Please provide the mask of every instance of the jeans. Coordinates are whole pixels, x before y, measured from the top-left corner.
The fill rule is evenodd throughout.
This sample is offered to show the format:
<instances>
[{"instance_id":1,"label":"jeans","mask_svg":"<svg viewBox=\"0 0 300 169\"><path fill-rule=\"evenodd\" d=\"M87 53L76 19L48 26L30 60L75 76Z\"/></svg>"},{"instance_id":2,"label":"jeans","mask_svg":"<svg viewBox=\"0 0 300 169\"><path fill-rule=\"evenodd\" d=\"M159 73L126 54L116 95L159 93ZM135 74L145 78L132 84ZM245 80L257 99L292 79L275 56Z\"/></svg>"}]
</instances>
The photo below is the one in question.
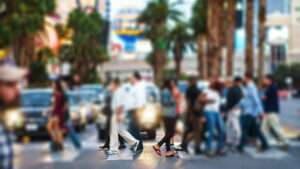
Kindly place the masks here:
<instances>
[{"instance_id":1,"label":"jeans","mask_svg":"<svg viewBox=\"0 0 300 169\"><path fill-rule=\"evenodd\" d=\"M139 140L139 143L138 150L143 150L143 141L142 136L141 136L139 127L136 115L137 110L132 110L128 112L128 118L129 120L128 129L131 134L134 137L138 140Z\"/></svg>"},{"instance_id":2,"label":"jeans","mask_svg":"<svg viewBox=\"0 0 300 169\"><path fill-rule=\"evenodd\" d=\"M78 135L74 129L73 125L71 120L70 120L67 122L68 136L75 147L75 148L80 149L81 149L81 144L80 139Z\"/></svg>"},{"instance_id":3,"label":"jeans","mask_svg":"<svg viewBox=\"0 0 300 169\"><path fill-rule=\"evenodd\" d=\"M208 130L208 134L206 142L206 148L207 152L211 151L213 139L215 135L216 130L217 132L217 149L220 150L224 147L225 131L224 123L223 118L222 118L220 113L216 112L214 112L206 111L205 113L207 129Z\"/></svg>"},{"instance_id":4,"label":"jeans","mask_svg":"<svg viewBox=\"0 0 300 169\"><path fill-rule=\"evenodd\" d=\"M263 135L256 117L255 117L251 115L245 114L247 115L242 115L241 118L242 134L241 141L239 147L240 150L243 151L243 149L246 144L248 140L249 135L253 134L253 136L257 138L261 141L263 150L264 149L266 149L269 147L266 139L264 135Z\"/></svg>"}]
</instances>

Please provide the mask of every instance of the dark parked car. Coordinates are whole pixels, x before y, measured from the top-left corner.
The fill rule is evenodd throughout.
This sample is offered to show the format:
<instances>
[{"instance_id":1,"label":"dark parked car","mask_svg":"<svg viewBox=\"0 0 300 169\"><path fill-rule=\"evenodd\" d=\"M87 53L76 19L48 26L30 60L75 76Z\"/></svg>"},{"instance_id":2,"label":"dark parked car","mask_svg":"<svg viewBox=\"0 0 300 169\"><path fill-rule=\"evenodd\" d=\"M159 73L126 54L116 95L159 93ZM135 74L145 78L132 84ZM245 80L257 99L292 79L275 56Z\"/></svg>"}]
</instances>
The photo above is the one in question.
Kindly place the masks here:
<instances>
[{"instance_id":1,"label":"dark parked car","mask_svg":"<svg viewBox=\"0 0 300 169\"><path fill-rule=\"evenodd\" d=\"M29 90L25 90L21 92L20 103L20 108L15 110L11 110L11 112L7 113L5 122L6 121L7 125L14 129L15 133L17 137L28 136L48 136L47 128L47 124L48 118L47 113L50 109L51 106L52 90L48 89L31 89Z\"/></svg>"}]
</instances>

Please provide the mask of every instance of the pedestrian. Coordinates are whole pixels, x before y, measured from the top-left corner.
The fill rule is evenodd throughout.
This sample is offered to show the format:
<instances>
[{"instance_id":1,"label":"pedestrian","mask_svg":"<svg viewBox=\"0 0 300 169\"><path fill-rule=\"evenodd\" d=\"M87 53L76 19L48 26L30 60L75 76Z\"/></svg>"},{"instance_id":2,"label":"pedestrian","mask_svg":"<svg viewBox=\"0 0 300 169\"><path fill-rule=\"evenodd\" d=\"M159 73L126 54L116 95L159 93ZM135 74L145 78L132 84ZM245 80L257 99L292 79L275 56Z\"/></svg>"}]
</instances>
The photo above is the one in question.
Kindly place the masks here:
<instances>
[{"instance_id":1,"label":"pedestrian","mask_svg":"<svg viewBox=\"0 0 300 169\"><path fill-rule=\"evenodd\" d=\"M208 156L212 156L216 153L212 151L212 144L215 137L215 131L218 131L216 136L218 145L217 146L216 154L223 155L225 154L224 144L225 134L225 128L223 119L221 115L220 109L221 103L221 84L217 81L213 80L210 84L208 89L204 90L202 94L201 95L201 102L204 103L204 113L205 115L207 132L208 132L206 143L206 152Z\"/></svg>"},{"instance_id":2,"label":"pedestrian","mask_svg":"<svg viewBox=\"0 0 300 169\"><path fill-rule=\"evenodd\" d=\"M202 152L200 148L204 126L203 127L204 121L203 110L203 106L199 100L201 93L197 86L197 81L196 77L191 77L189 81L189 87L188 87L185 95L187 103L187 108L185 124L185 132L184 132L181 146L185 152L188 152L188 145L191 140L194 139L195 145L195 152L196 154L200 154Z\"/></svg>"},{"instance_id":3,"label":"pedestrian","mask_svg":"<svg viewBox=\"0 0 300 169\"><path fill-rule=\"evenodd\" d=\"M103 111L104 115L105 113L106 119L105 128L104 145L100 146L99 147L100 150L109 150L110 136L111 119L112 115L111 103L112 97L112 93L108 90L105 95L105 101ZM124 140L120 135L119 137L119 142L120 144L119 149L125 149L126 147ZM100 138L101 136L99 135L98 137Z\"/></svg>"},{"instance_id":4,"label":"pedestrian","mask_svg":"<svg viewBox=\"0 0 300 169\"><path fill-rule=\"evenodd\" d=\"M177 115L176 108L177 107L176 102L176 93L173 91L176 91L176 84L174 81L170 80L166 80L164 83L162 90L161 96L162 114L163 124L164 122L165 133L164 137L155 145L154 144L153 148L158 155L161 155L161 151L160 149L163 144L167 145L166 146L166 150L165 155L167 157L173 157L177 154L175 150L171 150L171 140L175 133Z\"/></svg>"},{"instance_id":5,"label":"pedestrian","mask_svg":"<svg viewBox=\"0 0 300 169\"><path fill-rule=\"evenodd\" d=\"M280 106L278 92L278 88L274 80L272 75L267 75L263 80L263 84L265 87L265 91L263 96L262 99L265 113L263 119L262 128L265 135L270 137L271 136L270 131L273 131L275 135L277 140L282 146L282 148L288 148L288 146L287 139L284 137L278 114L280 113Z\"/></svg>"},{"instance_id":6,"label":"pedestrian","mask_svg":"<svg viewBox=\"0 0 300 169\"><path fill-rule=\"evenodd\" d=\"M80 150L82 146L81 143L79 135L76 132L74 128L74 127L71 117L69 109L68 94L65 91L64 93L64 97L63 99L65 102L64 123L66 124L65 126L67 130L67 135L72 143L73 143L74 147L78 150ZM67 88L69 88L68 83L65 81L61 81L63 89L63 91L64 91L70 90Z\"/></svg>"},{"instance_id":7,"label":"pedestrian","mask_svg":"<svg viewBox=\"0 0 300 169\"><path fill-rule=\"evenodd\" d=\"M25 76L26 72L25 70L18 68L15 66L2 62L4 63L0 63L0 168L3 169L13 169L13 159L14 161L13 152L13 144L11 134L8 128L8 126L6 126L4 118L7 107L9 105L17 100L19 93L19 89L18 82Z\"/></svg>"},{"instance_id":8,"label":"pedestrian","mask_svg":"<svg viewBox=\"0 0 300 169\"><path fill-rule=\"evenodd\" d=\"M145 107L147 102L147 97L145 83L142 79L142 77L139 72L134 72L133 76L130 78L130 82L133 87L132 88L133 101L134 103L131 109L131 110L128 111L129 123L129 130L132 135L137 139L139 140L138 152L139 150L140 154L143 150L143 142L142 137L140 133L140 129L138 121L138 112L142 111Z\"/></svg>"},{"instance_id":9,"label":"pedestrian","mask_svg":"<svg viewBox=\"0 0 300 169\"><path fill-rule=\"evenodd\" d=\"M231 87L230 85L229 87L226 98L226 109L227 113L226 130L226 141L229 147L232 148L236 147L235 148L239 145L241 136L241 132L240 119L241 112L240 103L243 97L242 84L242 78L240 77L235 77L235 78Z\"/></svg>"},{"instance_id":10,"label":"pedestrian","mask_svg":"<svg viewBox=\"0 0 300 169\"><path fill-rule=\"evenodd\" d=\"M48 120L47 129L52 141L51 144L51 149L54 151L59 151L63 150L63 139L64 141L63 135L65 127L64 120L68 107L67 102L61 81L60 80L56 80L53 84L54 93L53 94L53 105L52 110L50 116Z\"/></svg>"},{"instance_id":11,"label":"pedestrian","mask_svg":"<svg viewBox=\"0 0 300 169\"><path fill-rule=\"evenodd\" d=\"M253 76L251 73L247 73L246 72L244 81L245 85L243 92L244 97L243 98L241 102L242 108L241 122L242 130L242 134L240 143L238 147L239 152L243 152L249 136L252 135L260 140L261 144L260 151L264 151L268 150L269 146L267 141L260 128L260 121L259 121L262 117L263 109L262 105L257 88L253 80Z\"/></svg>"},{"instance_id":12,"label":"pedestrian","mask_svg":"<svg viewBox=\"0 0 300 169\"><path fill-rule=\"evenodd\" d=\"M109 151L107 151L108 156L109 155L113 155L118 153L119 141L118 135L119 135L131 146L131 150L135 152L135 154L137 150L139 145L139 140L138 140L131 135L127 129L124 123L125 114L124 111L124 106L123 102L124 96L122 91L120 87L120 83L119 79L114 79L110 85L110 89L112 93L112 100L111 104L112 112L111 122L110 135L110 142Z\"/></svg>"}]
</instances>

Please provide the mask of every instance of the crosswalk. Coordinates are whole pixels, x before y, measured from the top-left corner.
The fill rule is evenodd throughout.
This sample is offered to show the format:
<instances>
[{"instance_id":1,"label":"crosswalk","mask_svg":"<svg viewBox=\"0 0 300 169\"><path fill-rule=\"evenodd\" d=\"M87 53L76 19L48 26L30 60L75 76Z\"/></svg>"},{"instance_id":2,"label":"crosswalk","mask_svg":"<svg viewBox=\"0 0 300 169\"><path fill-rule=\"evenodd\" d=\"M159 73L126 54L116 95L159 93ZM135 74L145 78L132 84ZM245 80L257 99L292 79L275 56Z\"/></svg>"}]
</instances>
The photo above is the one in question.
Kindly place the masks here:
<instances>
[{"instance_id":1,"label":"crosswalk","mask_svg":"<svg viewBox=\"0 0 300 169\"><path fill-rule=\"evenodd\" d=\"M99 143L97 141L96 137L92 137L82 141L82 150L76 150L71 143L72 142L66 141L65 144L65 148L63 152L59 153L54 153L49 151L49 145L47 142L41 143L33 143L25 145L16 144L15 147L18 156L22 156L22 152L29 151L36 151L40 154L37 160L38 160L42 163L70 163L74 161L79 158L83 152L87 152L102 153L101 157L105 157L100 160L114 161L131 160L135 160L134 154L128 149L122 150L116 155L105 155L105 152L98 150ZM280 160L289 157L289 152L281 150L277 148L274 148L266 152L262 153L257 152L256 147L246 147L244 154L254 159L269 159ZM138 160L148 160L156 158L158 159L161 158L156 155L151 148L152 142L146 142L145 145L145 149L143 153L139 156ZM183 160L205 160L209 158L203 155L194 155L193 153L189 154L182 152L178 152L178 156L176 158ZM290 141L290 148L296 147L300 147L300 141ZM272 146L276 146L274 142L270 142Z\"/></svg>"}]
</instances>

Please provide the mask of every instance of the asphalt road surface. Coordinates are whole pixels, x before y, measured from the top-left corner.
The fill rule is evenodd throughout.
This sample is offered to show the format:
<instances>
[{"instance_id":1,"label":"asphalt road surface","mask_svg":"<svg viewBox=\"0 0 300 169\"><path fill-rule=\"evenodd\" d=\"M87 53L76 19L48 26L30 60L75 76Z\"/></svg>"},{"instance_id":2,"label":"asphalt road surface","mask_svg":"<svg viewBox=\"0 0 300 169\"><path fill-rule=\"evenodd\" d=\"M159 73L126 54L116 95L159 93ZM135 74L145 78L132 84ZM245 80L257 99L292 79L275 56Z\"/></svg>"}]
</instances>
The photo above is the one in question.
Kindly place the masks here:
<instances>
[{"instance_id":1,"label":"asphalt road surface","mask_svg":"<svg viewBox=\"0 0 300 169\"><path fill-rule=\"evenodd\" d=\"M136 157L128 150L123 150L119 155L111 156L106 156L105 153L98 150L98 146L102 144L97 142L97 134L94 126L89 126L85 132L81 134L81 139L84 147L79 151L75 150L67 139L65 143L65 150L61 153L53 153L49 152L48 141L35 141L28 144L15 143L15 168L18 169L127 169L131 168L136 169L218 169L222 168L227 169L255 169L259 168L266 169L299 169L300 163L300 141L296 140L290 140L291 146L288 151L283 151L277 148L275 143L270 151L263 153L257 153L255 147L248 147L243 155L236 152L230 152L224 157L219 157L209 158L202 156L189 155L184 153L179 153L177 157L167 159L163 157L159 157L152 151L151 147L154 143L154 141L146 142L144 151L140 156ZM300 100L291 100L282 102L282 111L281 115L284 126L290 130L288 131L294 133L300 131L300 116L299 112L300 106ZM157 139L159 139L161 134L160 133Z\"/></svg>"}]
</instances>

